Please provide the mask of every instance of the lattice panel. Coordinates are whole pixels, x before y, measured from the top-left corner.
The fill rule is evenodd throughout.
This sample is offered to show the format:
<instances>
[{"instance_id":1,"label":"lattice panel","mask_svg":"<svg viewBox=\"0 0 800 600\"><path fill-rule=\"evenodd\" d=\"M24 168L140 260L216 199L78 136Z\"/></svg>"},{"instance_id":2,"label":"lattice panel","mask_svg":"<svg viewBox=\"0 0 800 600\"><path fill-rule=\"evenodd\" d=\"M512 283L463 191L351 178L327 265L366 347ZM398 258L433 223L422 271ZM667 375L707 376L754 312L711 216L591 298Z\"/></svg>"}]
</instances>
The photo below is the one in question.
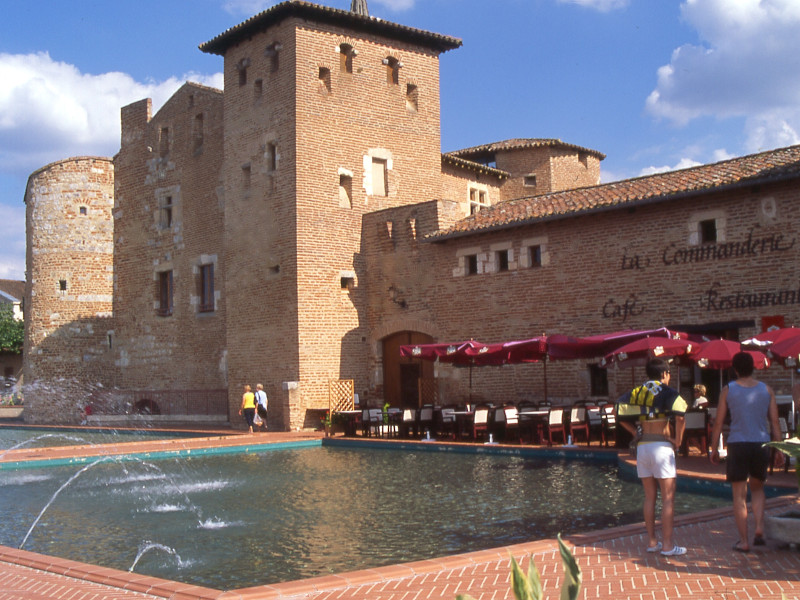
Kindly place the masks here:
<instances>
[{"instance_id":1,"label":"lattice panel","mask_svg":"<svg viewBox=\"0 0 800 600\"><path fill-rule=\"evenodd\" d=\"M427 404L432 404L439 405L439 389L437 379L427 379L419 378L419 398L420 406Z\"/></svg>"},{"instance_id":2,"label":"lattice panel","mask_svg":"<svg viewBox=\"0 0 800 600\"><path fill-rule=\"evenodd\" d=\"M329 385L329 409L331 412L345 410L354 410L354 380L330 380Z\"/></svg>"}]
</instances>

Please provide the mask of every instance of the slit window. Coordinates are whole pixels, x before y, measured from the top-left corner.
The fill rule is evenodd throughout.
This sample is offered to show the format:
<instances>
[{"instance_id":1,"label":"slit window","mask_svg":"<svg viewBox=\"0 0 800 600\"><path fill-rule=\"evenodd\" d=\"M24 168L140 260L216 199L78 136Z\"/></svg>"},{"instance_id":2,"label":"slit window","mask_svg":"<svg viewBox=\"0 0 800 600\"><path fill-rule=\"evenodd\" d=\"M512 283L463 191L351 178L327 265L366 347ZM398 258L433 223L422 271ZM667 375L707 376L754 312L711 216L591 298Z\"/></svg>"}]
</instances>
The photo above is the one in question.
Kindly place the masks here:
<instances>
[{"instance_id":1,"label":"slit window","mask_svg":"<svg viewBox=\"0 0 800 600\"><path fill-rule=\"evenodd\" d=\"M505 272L509 270L509 250L501 250L496 253L497 269L498 272Z\"/></svg>"},{"instance_id":2,"label":"slit window","mask_svg":"<svg viewBox=\"0 0 800 600\"><path fill-rule=\"evenodd\" d=\"M204 117L201 112L194 117L193 124L193 148L195 152L202 148L204 141Z\"/></svg>"},{"instance_id":3,"label":"slit window","mask_svg":"<svg viewBox=\"0 0 800 600\"><path fill-rule=\"evenodd\" d=\"M282 48L282 44L275 42L266 47L264 54L269 60L271 72L275 72L279 70L279 61L280 51Z\"/></svg>"},{"instance_id":4,"label":"slit window","mask_svg":"<svg viewBox=\"0 0 800 600\"><path fill-rule=\"evenodd\" d=\"M399 70L401 66L400 61L393 57L387 57L382 61L386 68L387 83L390 85L399 85Z\"/></svg>"},{"instance_id":5,"label":"slit window","mask_svg":"<svg viewBox=\"0 0 800 600\"><path fill-rule=\"evenodd\" d=\"M531 268L536 268L542 266L542 247L539 245L528 246L528 262Z\"/></svg>"},{"instance_id":6,"label":"slit window","mask_svg":"<svg viewBox=\"0 0 800 600\"><path fill-rule=\"evenodd\" d=\"M418 101L419 97L418 86L413 84L407 84L406 89L406 105L407 109L413 112L417 112L418 108Z\"/></svg>"},{"instance_id":7,"label":"slit window","mask_svg":"<svg viewBox=\"0 0 800 600\"><path fill-rule=\"evenodd\" d=\"M214 264L206 264L200 266L199 276L199 295L200 299L199 308L199 312L212 312L215 310L214 293Z\"/></svg>"},{"instance_id":8,"label":"slit window","mask_svg":"<svg viewBox=\"0 0 800 600\"><path fill-rule=\"evenodd\" d=\"M276 144L272 143L267 143L265 151L266 165L268 171L272 172L277 170L277 148Z\"/></svg>"},{"instance_id":9,"label":"slit window","mask_svg":"<svg viewBox=\"0 0 800 600\"><path fill-rule=\"evenodd\" d=\"M340 72L352 74L353 70L354 57L356 56L357 52L350 44L341 44L339 48L340 56Z\"/></svg>"},{"instance_id":10,"label":"slit window","mask_svg":"<svg viewBox=\"0 0 800 600\"><path fill-rule=\"evenodd\" d=\"M245 190L249 189L251 185L251 168L249 164L242 166L242 185Z\"/></svg>"},{"instance_id":11,"label":"slit window","mask_svg":"<svg viewBox=\"0 0 800 600\"><path fill-rule=\"evenodd\" d=\"M330 93L332 89L331 78L331 73L329 68L325 67L319 67L318 78L323 88L326 93Z\"/></svg>"},{"instance_id":12,"label":"slit window","mask_svg":"<svg viewBox=\"0 0 800 600\"><path fill-rule=\"evenodd\" d=\"M465 256L465 269L466 275L474 275L478 274L478 256L475 254Z\"/></svg>"},{"instance_id":13,"label":"slit window","mask_svg":"<svg viewBox=\"0 0 800 600\"><path fill-rule=\"evenodd\" d=\"M158 286L157 290L158 298L158 307L157 312L158 316L170 316L173 312L173 273L171 270L158 273Z\"/></svg>"},{"instance_id":14,"label":"slit window","mask_svg":"<svg viewBox=\"0 0 800 600\"><path fill-rule=\"evenodd\" d=\"M254 96L257 98L263 95L263 79L259 78L254 81Z\"/></svg>"},{"instance_id":15,"label":"slit window","mask_svg":"<svg viewBox=\"0 0 800 600\"><path fill-rule=\"evenodd\" d=\"M352 176L345 174L339 174L339 206L343 208L352 208Z\"/></svg>"},{"instance_id":16,"label":"slit window","mask_svg":"<svg viewBox=\"0 0 800 600\"><path fill-rule=\"evenodd\" d=\"M59 291L63 291L61 292L67 291L67 281L63 279L59 280Z\"/></svg>"}]
</instances>

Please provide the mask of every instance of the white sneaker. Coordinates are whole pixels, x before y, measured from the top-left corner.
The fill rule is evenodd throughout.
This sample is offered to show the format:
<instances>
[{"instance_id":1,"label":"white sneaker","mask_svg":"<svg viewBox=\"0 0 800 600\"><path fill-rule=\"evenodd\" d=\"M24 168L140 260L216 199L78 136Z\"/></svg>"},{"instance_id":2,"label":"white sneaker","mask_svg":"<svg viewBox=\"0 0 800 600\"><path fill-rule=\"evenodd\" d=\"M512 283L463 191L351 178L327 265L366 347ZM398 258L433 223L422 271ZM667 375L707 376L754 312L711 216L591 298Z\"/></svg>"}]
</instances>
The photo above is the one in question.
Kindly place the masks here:
<instances>
[{"instance_id":1,"label":"white sneaker","mask_svg":"<svg viewBox=\"0 0 800 600\"><path fill-rule=\"evenodd\" d=\"M662 550L660 555L667 556L676 556L683 555L687 553L687 548L675 545L674 545L672 549L667 551Z\"/></svg>"}]
</instances>

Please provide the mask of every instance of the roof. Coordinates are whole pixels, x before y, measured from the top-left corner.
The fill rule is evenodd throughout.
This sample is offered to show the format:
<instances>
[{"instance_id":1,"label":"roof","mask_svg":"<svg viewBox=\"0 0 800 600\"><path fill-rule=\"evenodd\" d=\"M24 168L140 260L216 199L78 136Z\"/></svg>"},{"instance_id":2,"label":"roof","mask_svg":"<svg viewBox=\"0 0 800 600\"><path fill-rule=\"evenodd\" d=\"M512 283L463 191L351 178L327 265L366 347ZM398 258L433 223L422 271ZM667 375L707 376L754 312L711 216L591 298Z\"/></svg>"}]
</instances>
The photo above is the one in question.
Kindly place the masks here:
<instances>
[{"instance_id":1,"label":"roof","mask_svg":"<svg viewBox=\"0 0 800 600\"><path fill-rule=\"evenodd\" d=\"M442 154L442 164L448 164L476 172L493 175L499 178L509 178L509 173L508 172L476 162L454 156L451 154Z\"/></svg>"},{"instance_id":2,"label":"roof","mask_svg":"<svg viewBox=\"0 0 800 600\"><path fill-rule=\"evenodd\" d=\"M436 241L524 225L644 204L668 201L683 197L716 192L741 187L800 178L800 144L706 165L619 181L611 183L510 200L496 204L456 223L453 227L430 234L425 239Z\"/></svg>"},{"instance_id":3,"label":"roof","mask_svg":"<svg viewBox=\"0 0 800 600\"><path fill-rule=\"evenodd\" d=\"M548 138L516 138L482 145L450 152L449 155L468 159L493 155L499 151L504 151L542 147L560 147L581 152L585 152L596 156L601 160L605 159L606 155L598 151L572 144L566 143L558 139Z\"/></svg>"},{"instance_id":4,"label":"roof","mask_svg":"<svg viewBox=\"0 0 800 600\"><path fill-rule=\"evenodd\" d=\"M460 39L434 33L397 24L367 15L361 15L350 11L326 7L301 0L287 0L276 5L227 30L211 40L200 45L200 50L211 54L224 55L230 46L237 44L275 24L291 17L297 17L313 21L345 27L352 30L373 34L377 34L393 39L411 43L443 52L460 47L462 43Z\"/></svg>"},{"instance_id":5,"label":"roof","mask_svg":"<svg viewBox=\"0 0 800 600\"><path fill-rule=\"evenodd\" d=\"M17 301L22 301L25 291L25 281L12 280L0 279L0 292L1 292Z\"/></svg>"}]
</instances>

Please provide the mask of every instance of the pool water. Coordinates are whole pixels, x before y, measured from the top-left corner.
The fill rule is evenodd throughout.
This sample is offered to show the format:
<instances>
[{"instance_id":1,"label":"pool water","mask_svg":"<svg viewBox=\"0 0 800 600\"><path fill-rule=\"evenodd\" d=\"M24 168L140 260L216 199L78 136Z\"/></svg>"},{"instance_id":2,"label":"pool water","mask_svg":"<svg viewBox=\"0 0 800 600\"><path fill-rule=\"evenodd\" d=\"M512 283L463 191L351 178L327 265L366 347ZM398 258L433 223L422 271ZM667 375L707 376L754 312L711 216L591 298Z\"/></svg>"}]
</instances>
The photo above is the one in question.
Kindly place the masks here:
<instances>
[{"instance_id":1,"label":"pool water","mask_svg":"<svg viewBox=\"0 0 800 600\"><path fill-rule=\"evenodd\" d=\"M0 506L0 544L22 547L28 550L126 570L135 565L135 572L225 590L304 578L454 554L641 521L642 486L618 478L616 466L581 461L385 450L374 451L326 447L138 462L118 462L108 459L83 471L53 499L56 490L83 467L60 467L0 472L4 500ZM729 499L678 492L676 502L677 514L729 505ZM34 529L27 534L43 508L52 501Z\"/></svg>"},{"instance_id":2,"label":"pool water","mask_svg":"<svg viewBox=\"0 0 800 600\"><path fill-rule=\"evenodd\" d=\"M34 448L75 445L108 444L149 440L168 439L178 437L189 437L194 435L190 432L175 432L144 430L133 430L58 428L42 428L18 426L5 426L0 428L0 452L14 448Z\"/></svg>"}]
</instances>

